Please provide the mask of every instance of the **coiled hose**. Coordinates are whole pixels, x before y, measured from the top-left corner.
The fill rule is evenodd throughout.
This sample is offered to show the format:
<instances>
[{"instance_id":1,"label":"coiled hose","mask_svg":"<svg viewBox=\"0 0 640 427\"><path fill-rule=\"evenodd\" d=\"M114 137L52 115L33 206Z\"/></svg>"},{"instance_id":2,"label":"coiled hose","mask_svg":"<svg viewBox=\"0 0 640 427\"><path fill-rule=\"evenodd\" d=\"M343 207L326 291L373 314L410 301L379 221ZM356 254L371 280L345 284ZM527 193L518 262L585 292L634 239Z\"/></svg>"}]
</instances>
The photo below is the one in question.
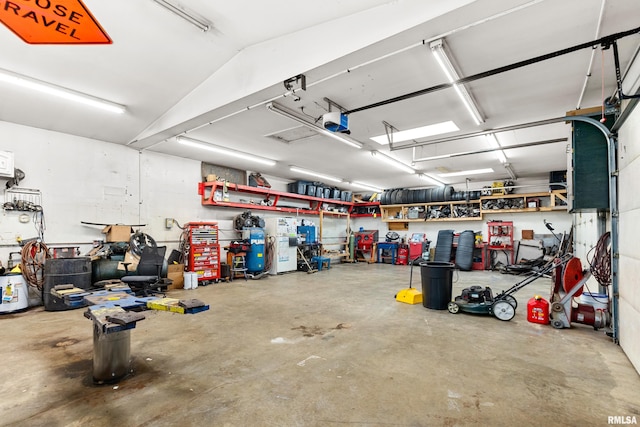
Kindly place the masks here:
<instances>
[{"instance_id":1,"label":"coiled hose","mask_svg":"<svg viewBox=\"0 0 640 427\"><path fill-rule=\"evenodd\" d=\"M44 282L44 268L45 260L51 257L49 253L48 248L44 242L35 241L31 241L25 244L21 252L21 267L22 273L28 284L40 290L42 290Z\"/></svg>"}]
</instances>

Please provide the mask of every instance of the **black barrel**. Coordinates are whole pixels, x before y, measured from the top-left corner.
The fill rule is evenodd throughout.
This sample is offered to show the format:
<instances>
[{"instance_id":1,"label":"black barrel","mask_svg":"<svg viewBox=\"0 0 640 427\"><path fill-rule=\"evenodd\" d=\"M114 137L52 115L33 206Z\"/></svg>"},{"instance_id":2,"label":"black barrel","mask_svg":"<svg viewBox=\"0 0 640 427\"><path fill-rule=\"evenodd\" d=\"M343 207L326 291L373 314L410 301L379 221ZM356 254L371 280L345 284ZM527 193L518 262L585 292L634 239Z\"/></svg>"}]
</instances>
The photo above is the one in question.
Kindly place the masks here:
<instances>
[{"instance_id":1,"label":"black barrel","mask_svg":"<svg viewBox=\"0 0 640 427\"><path fill-rule=\"evenodd\" d=\"M47 259L44 268L44 286L43 291L44 307L46 311L58 311L71 309L59 299L51 295L51 291L56 285L65 284L70 284L78 288L87 289L91 287L91 257L78 257L76 258L63 258Z\"/></svg>"},{"instance_id":2,"label":"black barrel","mask_svg":"<svg viewBox=\"0 0 640 427\"><path fill-rule=\"evenodd\" d=\"M458 241L455 258L455 263L458 268L463 271L468 271L472 270L473 256L475 241L475 232L470 230L461 231Z\"/></svg>"},{"instance_id":3,"label":"black barrel","mask_svg":"<svg viewBox=\"0 0 640 427\"><path fill-rule=\"evenodd\" d=\"M421 265L421 271L423 302L423 307L431 309L442 310L447 309L447 305L452 299L452 280L454 264L447 262L423 262Z\"/></svg>"}]
</instances>

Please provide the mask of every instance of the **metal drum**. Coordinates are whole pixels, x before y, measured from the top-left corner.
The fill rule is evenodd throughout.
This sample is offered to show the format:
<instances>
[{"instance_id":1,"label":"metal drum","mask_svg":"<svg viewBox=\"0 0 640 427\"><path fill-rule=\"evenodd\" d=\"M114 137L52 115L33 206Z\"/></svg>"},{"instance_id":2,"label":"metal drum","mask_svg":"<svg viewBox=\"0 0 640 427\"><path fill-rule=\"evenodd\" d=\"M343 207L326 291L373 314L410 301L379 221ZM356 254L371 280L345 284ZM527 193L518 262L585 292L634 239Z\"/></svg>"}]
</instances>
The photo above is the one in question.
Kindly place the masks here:
<instances>
[{"instance_id":1,"label":"metal drum","mask_svg":"<svg viewBox=\"0 0 640 427\"><path fill-rule=\"evenodd\" d=\"M8 313L28 308L28 286L24 278L21 274L8 274L10 275L0 276L0 313Z\"/></svg>"},{"instance_id":2,"label":"metal drum","mask_svg":"<svg viewBox=\"0 0 640 427\"><path fill-rule=\"evenodd\" d=\"M97 383L113 383L118 381L127 375L131 372L130 341L130 334L131 330L126 330L118 332L106 334L102 332L101 328L94 321L93 340L93 380Z\"/></svg>"}]
</instances>

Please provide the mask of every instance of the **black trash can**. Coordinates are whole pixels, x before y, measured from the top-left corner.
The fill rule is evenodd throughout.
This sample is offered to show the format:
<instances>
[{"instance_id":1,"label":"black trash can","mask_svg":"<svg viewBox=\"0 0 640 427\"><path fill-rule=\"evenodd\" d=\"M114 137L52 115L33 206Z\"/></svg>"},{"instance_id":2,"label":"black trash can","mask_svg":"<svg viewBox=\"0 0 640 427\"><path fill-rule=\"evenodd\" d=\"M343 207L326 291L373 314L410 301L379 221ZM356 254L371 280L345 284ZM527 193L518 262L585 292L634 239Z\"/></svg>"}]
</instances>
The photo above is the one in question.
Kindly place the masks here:
<instances>
[{"instance_id":1,"label":"black trash can","mask_svg":"<svg viewBox=\"0 0 640 427\"><path fill-rule=\"evenodd\" d=\"M78 288L87 290L91 287L92 281L92 266L90 257L76 257L72 258L50 258L45 261L44 270L43 300L45 311L58 311L69 310L73 308L64 304L61 299L51 295L51 291L56 285L65 284L70 284Z\"/></svg>"},{"instance_id":2,"label":"black trash can","mask_svg":"<svg viewBox=\"0 0 640 427\"><path fill-rule=\"evenodd\" d=\"M447 305L452 299L452 281L454 264L449 262L421 262L421 271L423 302L423 306L430 309L442 310L447 309Z\"/></svg>"}]
</instances>

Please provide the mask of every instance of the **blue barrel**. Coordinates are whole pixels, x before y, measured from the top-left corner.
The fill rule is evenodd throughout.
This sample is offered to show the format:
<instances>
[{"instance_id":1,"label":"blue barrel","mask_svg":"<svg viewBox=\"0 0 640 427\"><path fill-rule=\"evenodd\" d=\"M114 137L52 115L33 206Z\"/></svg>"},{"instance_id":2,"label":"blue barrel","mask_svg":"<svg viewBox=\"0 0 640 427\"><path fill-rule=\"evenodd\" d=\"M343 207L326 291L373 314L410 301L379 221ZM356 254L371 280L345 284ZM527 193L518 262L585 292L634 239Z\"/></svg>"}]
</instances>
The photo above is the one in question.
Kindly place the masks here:
<instances>
[{"instance_id":1,"label":"blue barrel","mask_svg":"<svg viewBox=\"0 0 640 427\"><path fill-rule=\"evenodd\" d=\"M245 229L245 233L248 230L249 235L250 249L247 253L246 258L246 264L247 272L252 273L258 273L264 271L265 253L265 234L263 228L252 227L254 228Z\"/></svg>"},{"instance_id":2,"label":"blue barrel","mask_svg":"<svg viewBox=\"0 0 640 427\"><path fill-rule=\"evenodd\" d=\"M421 269L422 288L423 298L423 307L431 309L442 310L447 309L447 305L452 299L452 281L454 264L447 262L421 262Z\"/></svg>"}]
</instances>

